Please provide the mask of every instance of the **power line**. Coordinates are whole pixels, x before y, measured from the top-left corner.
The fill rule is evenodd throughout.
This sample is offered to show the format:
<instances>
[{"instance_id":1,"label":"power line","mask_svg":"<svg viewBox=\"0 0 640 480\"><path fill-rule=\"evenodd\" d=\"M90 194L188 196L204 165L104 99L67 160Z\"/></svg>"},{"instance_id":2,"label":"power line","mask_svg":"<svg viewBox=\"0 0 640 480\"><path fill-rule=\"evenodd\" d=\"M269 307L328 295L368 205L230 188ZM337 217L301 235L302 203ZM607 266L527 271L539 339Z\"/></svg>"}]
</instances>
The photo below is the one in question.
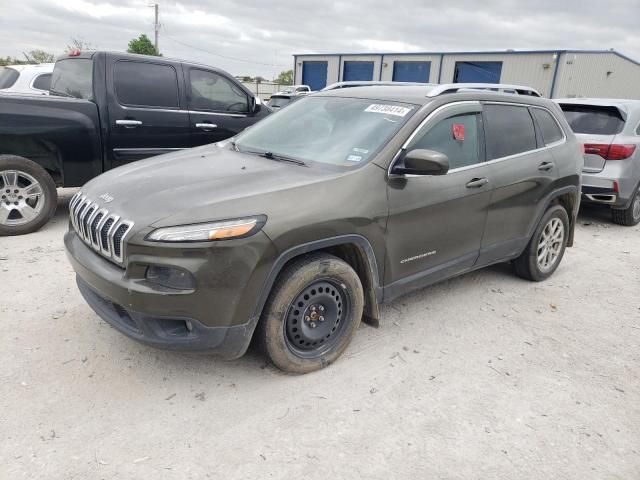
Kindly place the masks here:
<instances>
[{"instance_id":1,"label":"power line","mask_svg":"<svg viewBox=\"0 0 640 480\"><path fill-rule=\"evenodd\" d=\"M164 38L168 38L174 42L193 49L197 50L222 58L235 61L253 64L267 66L287 67L288 65L281 64L277 64L258 62L242 59L235 57L227 56L212 52L203 48L191 45L175 39L165 33L164 34ZM165 29L166 32L166 26Z\"/></svg>"}]
</instances>

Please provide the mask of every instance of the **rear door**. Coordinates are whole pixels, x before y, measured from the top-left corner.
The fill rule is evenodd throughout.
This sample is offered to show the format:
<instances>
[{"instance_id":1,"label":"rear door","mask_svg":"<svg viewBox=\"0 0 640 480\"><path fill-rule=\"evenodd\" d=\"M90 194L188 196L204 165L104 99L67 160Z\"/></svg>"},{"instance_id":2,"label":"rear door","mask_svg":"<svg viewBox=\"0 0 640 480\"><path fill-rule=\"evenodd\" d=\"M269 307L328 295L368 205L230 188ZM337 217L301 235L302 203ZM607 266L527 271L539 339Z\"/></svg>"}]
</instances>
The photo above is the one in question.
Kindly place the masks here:
<instances>
[{"instance_id":1,"label":"rear door","mask_svg":"<svg viewBox=\"0 0 640 480\"><path fill-rule=\"evenodd\" d=\"M388 197L389 205L386 282L400 288L405 284L420 286L468 269L473 266L478 256L487 214L492 185L489 168L484 159L484 138L482 128L481 106L479 102L466 102L448 105L430 118L415 134L406 147L406 152L416 149L435 150L448 156L451 170L444 176L405 176L389 179Z\"/></svg>"},{"instance_id":2,"label":"rear door","mask_svg":"<svg viewBox=\"0 0 640 480\"><path fill-rule=\"evenodd\" d=\"M558 178L558 170L550 146L566 140L561 129L558 134L559 138L554 138L548 133L548 145L545 145L542 135L535 127L532 110L525 105L501 103L485 103L483 109L485 127L487 159L490 165L494 189L492 194L479 263L485 264L504 259L520 252L527 244L532 228L535 224L541 204L551 190L553 182ZM543 114L550 114L546 109Z\"/></svg>"},{"instance_id":3,"label":"rear door","mask_svg":"<svg viewBox=\"0 0 640 480\"><path fill-rule=\"evenodd\" d=\"M567 120L579 141L585 145L585 164L583 169L584 173L600 173L604 168L610 145L614 142L616 135L623 131L625 121L619 109L614 106L561 103L560 105Z\"/></svg>"},{"instance_id":4,"label":"rear door","mask_svg":"<svg viewBox=\"0 0 640 480\"><path fill-rule=\"evenodd\" d=\"M250 93L243 88L233 79L220 72L194 66L184 65L185 81L187 88L190 128L190 141L192 146L198 146L217 142L233 136L237 134L256 121L255 114L250 111L252 105Z\"/></svg>"},{"instance_id":5,"label":"rear door","mask_svg":"<svg viewBox=\"0 0 640 480\"><path fill-rule=\"evenodd\" d=\"M162 61L124 59L109 55L107 73L107 98L109 121L107 151L107 160L111 168L137 160L190 147L189 116L184 104L183 85L180 65Z\"/></svg>"}]
</instances>

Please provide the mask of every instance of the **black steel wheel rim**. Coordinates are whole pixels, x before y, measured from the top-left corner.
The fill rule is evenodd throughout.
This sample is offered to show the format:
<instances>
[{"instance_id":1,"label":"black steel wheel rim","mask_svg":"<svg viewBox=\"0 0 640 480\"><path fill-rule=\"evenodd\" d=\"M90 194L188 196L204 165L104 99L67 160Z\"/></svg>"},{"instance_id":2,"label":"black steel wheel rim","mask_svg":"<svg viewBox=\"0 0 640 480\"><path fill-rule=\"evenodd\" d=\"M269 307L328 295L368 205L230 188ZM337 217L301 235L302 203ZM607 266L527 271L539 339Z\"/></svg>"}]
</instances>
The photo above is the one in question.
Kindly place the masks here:
<instances>
[{"instance_id":1,"label":"black steel wheel rim","mask_svg":"<svg viewBox=\"0 0 640 480\"><path fill-rule=\"evenodd\" d=\"M315 281L307 286L298 294L285 313L284 324L284 334L287 345L292 352L301 358L314 358L322 355L338 343L350 319L351 302L345 287L338 282L330 279L323 279Z\"/></svg>"}]
</instances>

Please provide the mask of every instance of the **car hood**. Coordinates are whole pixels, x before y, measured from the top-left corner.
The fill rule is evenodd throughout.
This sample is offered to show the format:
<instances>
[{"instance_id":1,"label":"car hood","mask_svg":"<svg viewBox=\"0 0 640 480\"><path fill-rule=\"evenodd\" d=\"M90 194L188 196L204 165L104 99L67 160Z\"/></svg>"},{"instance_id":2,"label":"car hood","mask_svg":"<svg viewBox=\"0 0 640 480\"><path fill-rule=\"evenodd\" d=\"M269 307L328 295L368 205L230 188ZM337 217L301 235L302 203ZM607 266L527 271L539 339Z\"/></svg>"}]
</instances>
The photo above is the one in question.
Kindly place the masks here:
<instances>
[{"instance_id":1,"label":"car hood","mask_svg":"<svg viewBox=\"0 0 640 480\"><path fill-rule=\"evenodd\" d=\"M279 193L301 188L339 176L339 172L327 171L319 167L308 167L233 151L226 147L214 144L150 158L117 168L95 178L82 188L82 193L108 211L134 223L137 231L152 227L186 224L263 214L268 216L271 205L278 202Z\"/></svg>"}]
</instances>

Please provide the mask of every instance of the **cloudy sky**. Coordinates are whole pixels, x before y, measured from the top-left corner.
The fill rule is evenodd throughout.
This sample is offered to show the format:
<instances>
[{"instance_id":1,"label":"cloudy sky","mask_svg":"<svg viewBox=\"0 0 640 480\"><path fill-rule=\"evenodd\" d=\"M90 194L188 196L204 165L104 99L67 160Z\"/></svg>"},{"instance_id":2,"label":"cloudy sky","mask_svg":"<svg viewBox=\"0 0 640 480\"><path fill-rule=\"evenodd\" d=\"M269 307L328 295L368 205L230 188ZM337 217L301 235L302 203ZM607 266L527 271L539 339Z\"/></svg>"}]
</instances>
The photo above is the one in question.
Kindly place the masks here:
<instances>
[{"instance_id":1,"label":"cloudy sky","mask_svg":"<svg viewBox=\"0 0 640 480\"><path fill-rule=\"evenodd\" d=\"M183 58L218 66L234 74L261 75L270 79L282 70L292 68L292 53L327 52L386 52L525 49L615 49L640 61L640 0L617 0L610 2L595 0L486 0L482 1L368 0L335 1L299 0L188 0L179 2L158 0L160 7L160 50L166 56ZM154 0L109 0L94 2L87 0L68 0L57 2L49 0L0 0L0 56L21 56L23 51L41 48L59 55L75 36L100 49L126 50L128 41L144 32L153 39L153 8L147 6Z\"/></svg>"}]
</instances>

